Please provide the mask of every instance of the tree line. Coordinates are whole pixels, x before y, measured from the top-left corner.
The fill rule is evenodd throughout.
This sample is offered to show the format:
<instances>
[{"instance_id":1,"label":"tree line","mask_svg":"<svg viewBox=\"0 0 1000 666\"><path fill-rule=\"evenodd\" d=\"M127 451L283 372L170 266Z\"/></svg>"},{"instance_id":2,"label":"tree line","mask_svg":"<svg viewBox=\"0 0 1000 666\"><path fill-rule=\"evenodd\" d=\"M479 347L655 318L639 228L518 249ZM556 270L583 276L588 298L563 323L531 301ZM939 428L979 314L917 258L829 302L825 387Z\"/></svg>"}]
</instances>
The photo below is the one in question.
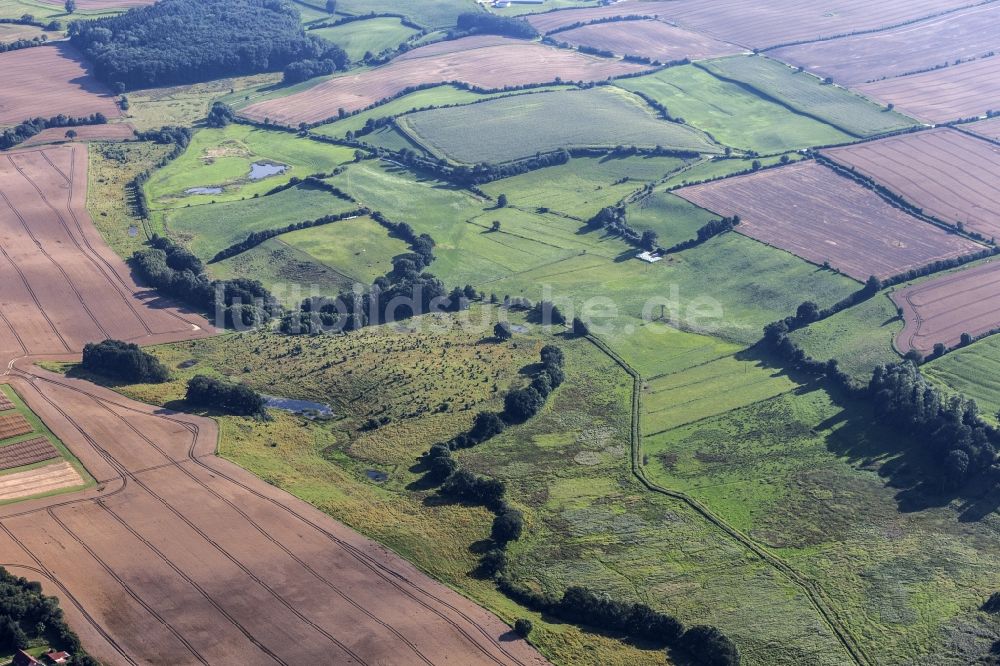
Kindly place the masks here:
<instances>
[{"instance_id":1,"label":"tree line","mask_svg":"<svg viewBox=\"0 0 1000 666\"><path fill-rule=\"evenodd\" d=\"M51 128L74 127L88 125L98 125L107 123L107 117L102 113L98 112L88 116L72 117L61 114L48 118L37 117L32 119L25 120L13 128L9 128L0 133L0 150L10 149L45 130Z\"/></svg>"},{"instance_id":2,"label":"tree line","mask_svg":"<svg viewBox=\"0 0 1000 666\"><path fill-rule=\"evenodd\" d=\"M215 311L221 313L222 321L215 321L216 325L231 328L252 328L260 325L281 312L281 307L270 293L259 281L242 278L227 280L211 280L205 272L203 262L185 248L168 239L154 234L147 249L136 250L129 262L143 280L161 292L188 304L201 311Z\"/></svg>"},{"instance_id":3,"label":"tree line","mask_svg":"<svg viewBox=\"0 0 1000 666\"><path fill-rule=\"evenodd\" d=\"M680 242L664 251L668 254L683 251L697 246L716 236L730 231L740 224L740 219L738 215L711 220L697 230L695 238Z\"/></svg>"},{"instance_id":4,"label":"tree line","mask_svg":"<svg viewBox=\"0 0 1000 666\"><path fill-rule=\"evenodd\" d=\"M493 578L500 590L515 601L529 608L577 625L615 632L631 639L646 640L682 653L702 666L734 666L740 664L740 655L734 643L714 627L695 626L685 630L681 622L646 605L616 600L580 586L571 586L559 597L536 591L514 581L506 570L508 544L521 538L524 527L523 514L505 501L506 485L499 480L477 475L460 467L451 451L483 443L501 433L509 425L520 423L535 415L553 390L564 381L564 354L558 346L545 345L540 352L541 368L533 376L530 386L506 393L504 413L482 412L478 414L471 429L446 443L436 444L423 456L429 481L440 483L439 494L484 506L495 514L490 534L493 544L480 559L479 573ZM530 632L530 624L522 620L515 625L522 636Z\"/></svg>"},{"instance_id":5,"label":"tree line","mask_svg":"<svg viewBox=\"0 0 1000 666\"><path fill-rule=\"evenodd\" d=\"M139 141L152 141L159 144L173 146L169 152L156 164L156 168L161 168L181 155L189 144L193 133L190 128L175 126L165 126L159 129L136 133ZM148 201L142 185L151 177L151 170L146 170L136 175L126 186L126 193L131 192L133 213L138 219L148 219L149 215Z\"/></svg>"},{"instance_id":6,"label":"tree line","mask_svg":"<svg viewBox=\"0 0 1000 666\"><path fill-rule=\"evenodd\" d=\"M12 574L0 566L0 653L9 654L19 649L27 649L36 641L46 641L54 648L71 653L72 663L78 666L98 666L98 662L85 652L78 637L68 625L57 598L44 595L40 584Z\"/></svg>"},{"instance_id":7,"label":"tree line","mask_svg":"<svg viewBox=\"0 0 1000 666\"><path fill-rule=\"evenodd\" d=\"M168 369L154 356L142 350L137 344L124 342L119 340L109 339L99 343L87 343L83 349L82 366L85 370L109 377L126 381L130 383L162 383L170 379Z\"/></svg>"},{"instance_id":8,"label":"tree line","mask_svg":"<svg viewBox=\"0 0 1000 666\"><path fill-rule=\"evenodd\" d=\"M47 44L48 39L46 35L42 35L29 39L20 39L10 42L0 42L0 53L2 53L41 46Z\"/></svg>"},{"instance_id":9,"label":"tree line","mask_svg":"<svg viewBox=\"0 0 1000 666\"><path fill-rule=\"evenodd\" d=\"M231 245L216 253L208 263L216 263L240 254L261 244L270 239L283 234L303 229L329 224L351 218L367 215L371 212L365 207L338 214L327 215L319 218L290 224L284 227L268 230L251 232L243 241Z\"/></svg>"},{"instance_id":10,"label":"tree line","mask_svg":"<svg viewBox=\"0 0 1000 666\"><path fill-rule=\"evenodd\" d=\"M274 0L161 0L155 4L130 10L119 16L70 23L70 40L94 64L94 75L120 93L128 89L192 83L228 77L284 70L296 62L331 63L338 68L346 67L349 58L340 47L314 35L307 36L301 25L299 13L291 4ZM311 64L296 69L297 73L315 65Z\"/></svg>"}]
</instances>

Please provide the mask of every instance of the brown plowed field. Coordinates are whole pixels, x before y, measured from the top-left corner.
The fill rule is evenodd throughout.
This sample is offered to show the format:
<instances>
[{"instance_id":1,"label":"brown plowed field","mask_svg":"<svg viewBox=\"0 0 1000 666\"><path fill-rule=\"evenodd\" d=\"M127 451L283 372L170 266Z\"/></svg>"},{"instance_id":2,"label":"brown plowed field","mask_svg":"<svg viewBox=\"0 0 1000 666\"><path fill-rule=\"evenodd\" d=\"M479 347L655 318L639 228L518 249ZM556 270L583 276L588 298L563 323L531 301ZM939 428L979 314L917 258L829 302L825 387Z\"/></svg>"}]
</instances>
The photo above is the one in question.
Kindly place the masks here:
<instances>
[{"instance_id":1,"label":"brown plowed field","mask_svg":"<svg viewBox=\"0 0 1000 666\"><path fill-rule=\"evenodd\" d=\"M995 117L964 126L964 129L968 130L993 141L1000 141L1000 115Z\"/></svg>"},{"instance_id":2,"label":"brown plowed field","mask_svg":"<svg viewBox=\"0 0 1000 666\"><path fill-rule=\"evenodd\" d=\"M936 129L825 151L825 155L839 163L853 168L902 196L928 214L951 223L962 223L966 229L980 233L987 238L1000 236L1000 146L949 128Z\"/></svg>"},{"instance_id":3,"label":"brown plowed field","mask_svg":"<svg viewBox=\"0 0 1000 666\"><path fill-rule=\"evenodd\" d=\"M661 12L663 17L674 20L683 27L699 31L719 39L748 47L762 48L899 25L906 22L974 4L973 0L885 0L878 2L867 0L744 0L678 0Z\"/></svg>"},{"instance_id":4,"label":"brown plowed field","mask_svg":"<svg viewBox=\"0 0 1000 666\"><path fill-rule=\"evenodd\" d=\"M617 60L592 57L573 51L545 46L532 42L486 36L465 38L445 45L434 45L418 49L381 67L354 75L339 76L309 89L289 96L253 104L242 111L242 115L257 121L268 119L279 124L295 126L302 122L315 123L335 116L340 108L350 111L361 109L398 93L408 87L428 83L459 81L489 89L513 85L550 82L558 77L565 81L596 81L643 70L647 67Z\"/></svg>"},{"instance_id":5,"label":"brown plowed field","mask_svg":"<svg viewBox=\"0 0 1000 666\"><path fill-rule=\"evenodd\" d=\"M23 415L17 413L9 415L0 416L0 441L32 432L33 428L24 417Z\"/></svg>"},{"instance_id":6,"label":"brown plowed field","mask_svg":"<svg viewBox=\"0 0 1000 666\"><path fill-rule=\"evenodd\" d=\"M738 215L743 219L736 231L765 243L788 251L816 264L828 263L846 274L863 281L873 274L883 279L941 259L964 255L983 249L980 245L917 219L890 205L872 192L812 160L790 166L680 189L674 193L702 207L724 216Z\"/></svg>"},{"instance_id":7,"label":"brown plowed field","mask_svg":"<svg viewBox=\"0 0 1000 666\"><path fill-rule=\"evenodd\" d=\"M43 131L21 144L21 148L31 147L44 144L97 141L127 141L135 139L135 131L132 126L124 123L108 123L110 124L81 126L73 128L50 128ZM71 140L66 138L66 132L70 129L76 131L77 137Z\"/></svg>"},{"instance_id":8,"label":"brown plowed field","mask_svg":"<svg viewBox=\"0 0 1000 666\"><path fill-rule=\"evenodd\" d=\"M0 470L12 469L60 457L59 453L47 438L40 437L25 441L0 447Z\"/></svg>"},{"instance_id":9,"label":"brown plowed field","mask_svg":"<svg viewBox=\"0 0 1000 666\"><path fill-rule=\"evenodd\" d=\"M593 24L559 33L553 37L557 40L576 46L583 45L611 52L620 56L642 56L665 62L687 58L697 60L737 54L744 52L742 48L656 20L643 20Z\"/></svg>"},{"instance_id":10,"label":"brown plowed field","mask_svg":"<svg viewBox=\"0 0 1000 666\"><path fill-rule=\"evenodd\" d=\"M0 508L0 548L5 566L34 573L49 593L61 597L69 619L90 651L105 663L193 664L198 663L541 664L545 661L524 641L506 639L508 628L495 617L420 572L394 554L360 536L315 509L212 455L218 434L214 420L169 412L130 401L112 392L17 363L10 378L27 403L100 481L98 489Z\"/></svg>"},{"instance_id":11,"label":"brown plowed field","mask_svg":"<svg viewBox=\"0 0 1000 666\"><path fill-rule=\"evenodd\" d=\"M5 396L0 393L0 412L11 410L15 408L15 404Z\"/></svg>"},{"instance_id":12,"label":"brown plowed field","mask_svg":"<svg viewBox=\"0 0 1000 666\"><path fill-rule=\"evenodd\" d=\"M33 117L50 117L61 114L77 117L100 112L110 118L119 116L120 112L114 97L106 87L88 74L78 53L66 41L40 47L11 51L0 55L0 125L14 125Z\"/></svg>"},{"instance_id":13,"label":"brown plowed field","mask_svg":"<svg viewBox=\"0 0 1000 666\"><path fill-rule=\"evenodd\" d=\"M931 352L935 343L942 343L949 347L957 345L960 341L962 333L968 333L974 337L1000 326L1000 262L991 262L902 289L893 293L890 298L904 311L905 326L897 337L897 348L904 352L914 348L926 354Z\"/></svg>"},{"instance_id":14,"label":"brown plowed field","mask_svg":"<svg viewBox=\"0 0 1000 666\"><path fill-rule=\"evenodd\" d=\"M961 118L969 118L984 115L989 110L1000 108L1000 56L993 56L928 72L856 86L856 90L883 104L894 103L898 111L929 123L945 123Z\"/></svg>"},{"instance_id":15,"label":"brown plowed field","mask_svg":"<svg viewBox=\"0 0 1000 666\"><path fill-rule=\"evenodd\" d=\"M821 77L830 77L838 84L848 86L907 74L954 61L975 58L1000 48L1000 4L986 4L887 31L860 35L827 41L782 48L768 52L769 56L803 68Z\"/></svg>"},{"instance_id":16,"label":"brown plowed field","mask_svg":"<svg viewBox=\"0 0 1000 666\"><path fill-rule=\"evenodd\" d=\"M86 342L115 338L149 343L188 338L193 333L204 334L209 324L199 316L179 314L155 295L135 284L125 263L110 251L92 225L85 207L88 162L86 145L72 145L0 154L0 355L64 353L79 350Z\"/></svg>"},{"instance_id":17,"label":"brown plowed field","mask_svg":"<svg viewBox=\"0 0 1000 666\"><path fill-rule=\"evenodd\" d=\"M575 8L528 15L523 17L542 34L561 27L578 23L586 23L603 18L618 17L633 15L642 16L657 16L664 15L668 9L674 5L674 1L646 1L628 0L609 5L585 8Z\"/></svg>"}]
</instances>

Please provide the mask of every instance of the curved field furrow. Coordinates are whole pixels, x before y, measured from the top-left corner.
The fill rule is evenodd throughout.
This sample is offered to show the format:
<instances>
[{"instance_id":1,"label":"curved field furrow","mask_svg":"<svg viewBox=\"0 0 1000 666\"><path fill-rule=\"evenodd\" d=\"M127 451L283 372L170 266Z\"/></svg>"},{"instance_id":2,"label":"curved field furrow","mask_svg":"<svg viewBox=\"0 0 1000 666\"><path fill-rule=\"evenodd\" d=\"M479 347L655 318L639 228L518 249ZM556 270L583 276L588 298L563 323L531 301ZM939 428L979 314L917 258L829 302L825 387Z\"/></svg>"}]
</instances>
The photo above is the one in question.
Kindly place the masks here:
<instances>
[{"instance_id":1,"label":"curved field furrow","mask_svg":"<svg viewBox=\"0 0 1000 666\"><path fill-rule=\"evenodd\" d=\"M803 162L791 166L681 189L675 192L691 202L721 215L739 215L742 219L738 232L788 251L816 264L826 263L862 281L871 275L885 278L943 259L960 256L982 250L981 245L913 217L887 203L876 194L814 162Z\"/></svg>"},{"instance_id":2,"label":"curved field furrow","mask_svg":"<svg viewBox=\"0 0 1000 666\"><path fill-rule=\"evenodd\" d=\"M897 347L904 352L912 348L927 354L938 342L952 348L959 343L964 332L974 337L1000 327L1000 290L996 289L1000 281L1000 263L992 261L978 266L904 288L891 294L891 298L904 312L905 326L897 337Z\"/></svg>"}]
</instances>

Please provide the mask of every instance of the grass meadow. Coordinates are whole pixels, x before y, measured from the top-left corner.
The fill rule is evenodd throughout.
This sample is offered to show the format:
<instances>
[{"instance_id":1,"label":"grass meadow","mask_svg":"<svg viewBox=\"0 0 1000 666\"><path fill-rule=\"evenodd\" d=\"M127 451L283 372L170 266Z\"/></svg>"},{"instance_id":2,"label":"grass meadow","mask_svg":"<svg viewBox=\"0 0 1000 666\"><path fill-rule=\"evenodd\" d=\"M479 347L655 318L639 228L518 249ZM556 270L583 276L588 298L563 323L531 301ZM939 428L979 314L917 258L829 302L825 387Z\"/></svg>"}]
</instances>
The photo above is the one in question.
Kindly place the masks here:
<instances>
[{"instance_id":1,"label":"grass meadow","mask_svg":"<svg viewBox=\"0 0 1000 666\"><path fill-rule=\"evenodd\" d=\"M717 141L738 150L752 150L762 154L781 153L813 146L849 142L851 136L825 123L790 110L779 104L761 97L738 85L721 80L694 64L666 69L651 75L617 81L616 85L628 90L643 92L667 107L673 116L683 118L687 123L708 133Z\"/></svg>"},{"instance_id":2,"label":"grass meadow","mask_svg":"<svg viewBox=\"0 0 1000 666\"><path fill-rule=\"evenodd\" d=\"M336 13L344 15L354 15L389 13L403 14L412 22L427 28L449 28L455 25L458 14L474 11L477 5L471 0L408 0L404 4L394 0L338 0ZM313 0L318 7L320 0Z\"/></svg>"},{"instance_id":3,"label":"grass meadow","mask_svg":"<svg viewBox=\"0 0 1000 666\"><path fill-rule=\"evenodd\" d=\"M184 207L190 204L235 201L261 195L295 176L301 178L320 172L326 173L354 159L354 151L344 147L320 143L283 132L263 130L244 125L233 124L221 129L202 129L195 134L187 150L179 157L155 173L145 186L152 210ZM254 181L249 180L251 164L257 162L284 165L288 167L283 173ZM212 194L186 194L191 188L221 188L223 192Z\"/></svg>"},{"instance_id":4,"label":"grass meadow","mask_svg":"<svg viewBox=\"0 0 1000 666\"><path fill-rule=\"evenodd\" d=\"M825 85L815 76L794 69L780 62L762 56L738 56L701 63L695 65L715 75L740 82L744 86L767 95L796 112L818 118L843 131L858 137L868 137L917 125L916 121L893 111L889 111L861 96L834 85Z\"/></svg>"},{"instance_id":5,"label":"grass meadow","mask_svg":"<svg viewBox=\"0 0 1000 666\"><path fill-rule=\"evenodd\" d=\"M656 147L718 154L722 150L699 132L687 126L658 119L643 100L619 89L597 86L588 90L559 91L500 98L472 105L412 113L396 119L400 128L430 152L458 163L503 163L564 148L631 146Z\"/></svg>"},{"instance_id":6,"label":"grass meadow","mask_svg":"<svg viewBox=\"0 0 1000 666\"><path fill-rule=\"evenodd\" d=\"M352 62L362 60L366 53L377 54L387 49L394 49L419 32L402 24L400 19L391 17L379 17L357 22L348 23L339 26L309 30L307 34L321 37L338 45L346 51Z\"/></svg>"},{"instance_id":7,"label":"grass meadow","mask_svg":"<svg viewBox=\"0 0 1000 666\"><path fill-rule=\"evenodd\" d=\"M997 422L1000 406L1000 382L996 373L1000 365L1000 340L995 336L991 336L929 362L921 367L921 372L934 383L952 393L959 393L976 400L984 417L991 422Z\"/></svg>"},{"instance_id":8,"label":"grass meadow","mask_svg":"<svg viewBox=\"0 0 1000 666\"><path fill-rule=\"evenodd\" d=\"M344 201L321 189L303 184L272 195L242 200L192 206L157 212L152 217L160 222L157 229L167 232L174 239L184 243L199 257L207 261L219 251L246 238L250 232L284 227L291 223L295 223L355 209L357 205Z\"/></svg>"}]
</instances>

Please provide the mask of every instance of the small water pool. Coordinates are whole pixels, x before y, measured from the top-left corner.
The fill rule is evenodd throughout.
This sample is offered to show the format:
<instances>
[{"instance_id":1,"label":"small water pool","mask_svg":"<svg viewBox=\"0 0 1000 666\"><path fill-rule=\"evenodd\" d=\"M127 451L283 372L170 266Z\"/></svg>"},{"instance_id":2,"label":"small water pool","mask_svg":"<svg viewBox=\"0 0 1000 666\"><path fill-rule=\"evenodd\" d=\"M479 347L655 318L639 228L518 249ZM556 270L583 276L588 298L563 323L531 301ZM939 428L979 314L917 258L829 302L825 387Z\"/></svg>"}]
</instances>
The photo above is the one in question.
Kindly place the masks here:
<instances>
[{"instance_id":1,"label":"small water pool","mask_svg":"<svg viewBox=\"0 0 1000 666\"><path fill-rule=\"evenodd\" d=\"M287 411L310 418L330 418L334 416L331 406L326 404L280 397L264 395L267 407Z\"/></svg>"},{"instance_id":2,"label":"small water pool","mask_svg":"<svg viewBox=\"0 0 1000 666\"><path fill-rule=\"evenodd\" d=\"M265 163L252 163L249 178L251 180L260 180L272 176L284 173L289 168L285 165Z\"/></svg>"},{"instance_id":3,"label":"small water pool","mask_svg":"<svg viewBox=\"0 0 1000 666\"><path fill-rule=\"evenodd\" d=\"M388 478L388 474L377 470L370 469L366 471L366 475L368 479L376 483L381 483L385 482Z\"/></svg>"},{"instance_id":4,"label":"small water pool","mask_svg":"<svg viewBox=\"0 0 1000 666\"><path fill-rule=\"evenodd\" d=\"M221 194L224 190L220 187L196 187L185 190L185 194L202 195L208 195Z\"/></svg>"},{"instance_id":5,"label":"small water pool","mask_svg":"<svg viewBox=\"0 0 1000 666\"><path fill-rule=\"evenodd\" d=\"M131 225L128 230L128 235L133 238L138 236L139 230L137 226L135 225Z\"/></svg>"}]
</instances>

